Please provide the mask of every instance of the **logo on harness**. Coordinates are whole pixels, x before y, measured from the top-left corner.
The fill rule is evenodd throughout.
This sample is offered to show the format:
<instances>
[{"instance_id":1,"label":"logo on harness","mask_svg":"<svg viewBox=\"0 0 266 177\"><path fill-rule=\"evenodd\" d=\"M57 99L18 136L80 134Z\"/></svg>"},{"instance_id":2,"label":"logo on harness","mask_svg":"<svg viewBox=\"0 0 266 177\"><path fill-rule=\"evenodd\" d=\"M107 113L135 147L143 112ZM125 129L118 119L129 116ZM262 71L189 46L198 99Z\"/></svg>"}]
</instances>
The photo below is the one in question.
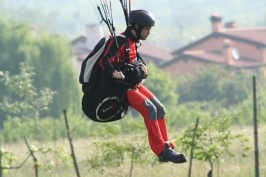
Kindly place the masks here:
<instances>
[{"instance_id":1,"label":"logo on harness","mask_svg":"<svg viewBox=\"0 0 266 177\"><path fill-rule=\"evenodd\" d=\"M103 112L105 112L113 108L114 106L115 108L115 104L112 105L105 109L103 109Z\"/></svg>"}]
</instances>

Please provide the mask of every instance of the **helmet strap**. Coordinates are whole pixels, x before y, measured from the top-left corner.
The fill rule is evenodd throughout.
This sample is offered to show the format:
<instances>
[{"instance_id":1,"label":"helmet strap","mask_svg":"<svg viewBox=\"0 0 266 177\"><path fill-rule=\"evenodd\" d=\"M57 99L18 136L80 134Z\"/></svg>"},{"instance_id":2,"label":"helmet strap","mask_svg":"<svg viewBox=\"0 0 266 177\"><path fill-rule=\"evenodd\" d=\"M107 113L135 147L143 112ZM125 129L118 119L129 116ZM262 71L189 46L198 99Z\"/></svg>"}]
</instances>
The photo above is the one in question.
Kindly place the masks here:
<instances>
[{"instance_id":1,"label":"helmet strap","mask_svg":"<svg viewBox=\"0 0 266 177\"><path fill-rule=\"evenodd\" d=\"M132 24L132 26L136 33L138 39L140 40L141 38L141 32L143 28L143 26L139 24Z\"/></svg>"}]
</instances>

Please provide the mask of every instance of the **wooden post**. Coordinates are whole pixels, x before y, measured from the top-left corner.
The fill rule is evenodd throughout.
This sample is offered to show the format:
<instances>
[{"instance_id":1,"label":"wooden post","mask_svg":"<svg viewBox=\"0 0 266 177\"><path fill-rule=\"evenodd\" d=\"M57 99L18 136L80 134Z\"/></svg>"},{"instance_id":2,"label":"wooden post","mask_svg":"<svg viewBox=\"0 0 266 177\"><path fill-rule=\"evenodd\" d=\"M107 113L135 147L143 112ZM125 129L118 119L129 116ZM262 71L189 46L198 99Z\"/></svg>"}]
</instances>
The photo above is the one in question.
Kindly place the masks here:
<instances>
[{"instance_id":1,"label":"wooden post","mask_svg":"<svg viewBox=\"0 0 266 177\"><path fill-rule=\"evenodd\" d=\"M2 167L2 151L1 146L2 140L0 136L0 177L2 177L3 176L2 171L3 170ZM0 133L2 130L2 123L3 125L2 121L2 117L0 120Z\"/></svg>"},{"instance_id":2,"label":"wooden post","mask_svg":"<svg viewBox=\"0 0 266 177\"><path fill-rule=\"evenodd\" d=\"M67 132L68 138L70 145L71 150L71 154L73 161L75 169L77 176L78 177L80 177L79 171L75 155L74 150L73 144L72 141L72 136L70 131L68 122L66 112L66 110L63 110L65 121Z\"/></svg>"},{"instance_id":3,"label":"wooden post","mask_svg":"<svg viewBox=\"0 0 266 177\"><path fill-rule=\"evenodd\" d=\"M254 145L255 149L254 153L255 157L255 177L259 177L259 158L258 141L258 136L257 119L257 111L256 94L256 79L254 75L253 78L253 100L254 116Z\"/></svg>"},{"instance_id":4,"label":"wooden post","mask_svg":"<svg viewBox=\"0 0 266 177\"><path fill-rule=\"evenodd\" d=\"M135 148L134 146L132 149L132 155L131 159L132 157L131 162L130 173L129 177L132 177L133 168L134 162Z\"/></svg>"},{"instance_id":5,"label":"wooden post","mask_svg":"<svg viewBox=\"0 0 266 177\"><path fill-rule=\"evenodd\" d=\"M2 155L1 142L1 137L0 139L0 177L2 177Z\"/></svg>"},{"instance_id":6,"label":"wooden post","mask_svg":"<svg viewBox=\"0 0 266 177\"><path fill-rule=\"evenodd\" d=\"M193 159L193 152L194 148L193 145L191 146L190 159L189 170L188 177L191 177L192 161ZM199 120L199 118L197 118L196 121L195 128L194 128L192 140L193 144L194 144L195 139L195 135Z\"/></svg>"},{"instance_id":7,"label":"wooden post","mask_svg":"<svg viewBox=\"0 0 266 177\"><path fill-rule=\"evenodd\" d=\"M26 138L26 136L24 139L29 151L30 151L30 156L32 156L34 162L35 176L36 177L38 177L38 161L34 154L34 153L31 149L29 144Z\"/></svg>"}]
</instances>

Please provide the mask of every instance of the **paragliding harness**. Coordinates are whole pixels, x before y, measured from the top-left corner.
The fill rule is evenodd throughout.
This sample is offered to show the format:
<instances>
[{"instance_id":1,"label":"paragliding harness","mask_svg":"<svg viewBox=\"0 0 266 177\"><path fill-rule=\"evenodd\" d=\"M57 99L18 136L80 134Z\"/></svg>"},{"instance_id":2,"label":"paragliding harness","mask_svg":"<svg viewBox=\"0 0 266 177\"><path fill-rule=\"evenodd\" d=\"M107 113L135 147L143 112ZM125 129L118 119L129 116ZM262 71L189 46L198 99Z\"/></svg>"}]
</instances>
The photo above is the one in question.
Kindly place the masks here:
<instances>
[{"instance_id":1,"label":"paragliding harness","mask_svg":"<svg viewBox=\"0 0 266 177\"><path fill-rule=\"evenodd\" d=\"M143 61L138 54L138 60L132 63L129 62L129 55L130 49L128 45L127 38L121 34L116 37L125 39L125 51L126 49L125 62L118 63L117 70L121 71L125 76L125 80L121 80L110 78L99 66L99 61L103 56L109 43L113 38L102 38L95 47L94 49L86 58L82 63L81 70L79 78L79 82L82 84L82 88L84 93L82 101L82 108L84 113L92 120L99 122L108 122L115 121L121 119L126 115L129 105L127 101L126 94L126 90L133 88L137 84L147 77L141 64Z\"/></svg>"},{"instance_id":2,"label":"paragliding harness","mask_svg":"<svg viewBox=\"0 0 266 177\"><path fill-rule=\"evenodd\" d=\"M142 81L146 76L143 68L140 63L145 63L137 52L137 61L130 64L129 56L130 50L127 37L123 35L115 35L115 30L113 24L107 15L108 8L108 4L102 4L105 14L105 19L103 16L99 7L97 6L103 21L106 23L111 33L111 37L107 38L102 38L97 44L92 51L86 58L82 63L79 79L79 81L82 85L82 90L84 94L82 100L82 109L85 114L89 118L94 121L101 122L108 122L115 121L121 119L126 115L129 105L126 96L126 91ZM99 66L99 61L103 56L106 51L109 44L112 40L115 40L117 47L117 51L119 48L117 38L124 38L125 42L125 62L120 62L117 67L117 70L121 71L125 76L124 80L113 79L102 70ZM126 5L120 1L124 10L127 25L128 25L126 9ZM111 7L111 0L110 5Z\"/></svg>"}]
</instances>

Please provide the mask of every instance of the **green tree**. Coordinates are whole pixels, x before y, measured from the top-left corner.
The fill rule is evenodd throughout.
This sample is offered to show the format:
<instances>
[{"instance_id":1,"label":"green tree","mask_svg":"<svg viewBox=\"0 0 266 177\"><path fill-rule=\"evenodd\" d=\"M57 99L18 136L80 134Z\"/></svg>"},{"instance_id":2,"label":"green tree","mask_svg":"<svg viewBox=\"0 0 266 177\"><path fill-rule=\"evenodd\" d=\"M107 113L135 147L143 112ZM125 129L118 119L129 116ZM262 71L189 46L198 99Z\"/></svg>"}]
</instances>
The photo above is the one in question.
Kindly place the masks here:
<instances>
[{"instance_id":1,"label":"green tree","mask_svg":"<svg viewBox=\"0 0 266 177\"><path fill-rule=\"evenodd\" d=\"M209 102L212 101L217 101L223 104L223 106L230 106L235 105L241 102L247 98L249 93L251 93L251 78L252 74L259 75L259 71L253 72L242 69L237 70L233 68L226 68L222 65L210 65L207 67L199 67L195 69L195 73L193 75L185 76L177 76L178 83L178 87L177 91L180 96L179 102L182 103L192 101L204 102L205 101Z\"/></svg>"},{"instance_id":2,"label":"green tree","mask_svg":"<svg viewBox=\"0 0 266 177\"><path fill-rule=\"evenodd\" d=\"M198 125L195 131L194 125L189 126L178 139L179 144L185 152L190 152L191 148L195 149L194 150L194 154L193 158L200 160L209 162L211 168L209 172L210 176L211 176L214 170L214 164L217 163L218 165L218 169L217 173L219 177L219 159L222 154L227 154L231 157L234 157L234 154L231 149L230 149L234 142L239 141L241 144L242 149L243 157L247 156L250 149L251 148L245 144L248 142L248 138L243 135L244 134L238 133L232 133L231 128L231 123L232 117L228 116L224 116L222 117L215 117L198 124ZM238 149L238 152L241 152L241 149ZM194 141L192 140L194 135Z\"/></svg>"},{"instance_id":3,"label":"green tree","mask_svg":"<svg viewBox=\"0 0 266 177\"><path fill-rule=\"evenodd\" d=\"M41 121L40 116L43 112L48 110L48 106L52 102L54 93L50 89L46 88L42 90L38 90L33 84L33 77L35 74L32 67L31 67L26 63L20 63L20 73L11 76L8 71L4 72L0 72L0 82L4 84L9 92L8 96L4 97L3 102L0 102L0 108L9 114L8 120L5 122L16 124L16 122L20 126L4 127L6 129L1 130L0 139L1 142L9 139L10 137L17 138L16 140L20 140L25 137L30 137L36 140L42 141L45 139L42 135L46 130L47 126L43 126L43 122ZM57 161L60 160L63 165L71 165L70 155L64 154L63 148L55 148L55 149L51 146L48 147L42 146L38 149L36 145L31 145L30 149L32 153L38 153L46 157L50 154L55 157ZM0 168L5 170L13 168L20 168L25 162L25 161L18 167L11 167L12 163L16 160L13 154L3 150L0 148L1 157L2 165L0 162ZM40 167L48 171L53 170L55 165L53 161L46 158L46 162L44 163L36 162L37 167ZM17 100L14 100L14 96L13 98L12 95L16 95L21 99Z\"/></svg>"},{"instance_id":4,"label":"green tree","mask_svg":"<svg viewBox=\"0 0 266 177\"><path fill-rule=\"evenodd\" d=\"M177 82L176 82L173 80L171 78L169 74L164 72L153 64L154 63L150 63L148 64L149 70L149 74L146 85L145 83L145 86L147 86L163 104L170 105L176 105L178 100L178 95L176 92L177 86Z\"/></svg>"},{"instance_id":5,"label":"green tree","mask_svg":"<svg viewBox=\"0 0 266 177\"><path fill-rule=\"evenodd\" d=\"M6 173L8 168L10 168L10 165L14 163L17 159L18 158L14 155L15 154L7 150L3 149L0 148L0 155L1 159L0 157L1 162L0 165L1 163L0 169L0 175L2 175L1 171L2 172L4 171Z\"/></svg>"},{"instance_id":6,"label":"green tree","mask_svg":"<svg viewBox=\"0 0 266 177\"><path fill-rule=\"evenodd\" d=\"M58 93L54 96L54 101L51 107L49 115L53 115L55 117L59 117L61 114L63 109L68 109L68 112L81 115L81 90L80 86L78 82L78 75L75 67L74 67L71 59L73 58L72 51L70 44L63 37L59 35L48 35L44 34L37 37L35 42L37 47L39 51L39 55L36 59L31 59L30 62L34 66L36 73L34 78L38 89L43 89L41 88L48 87Z\"/></svg>"},{"instance_id":7,"label":"green tree","mask_svg":"<svg viewBox=\"0 0 266 177\"><path fill-rule=\"evenodd\" d=\"M38 138L40 131L40 126L38 123L41 113L48 110L48 106L52 101L54 93L47 88L42 90L37 90L33 83L32 77L35 73L33 72L33 68L24 63L21 63L20 66L21 73L16 75L10 76L9 72L0 72L1 80L0 80L6 87L9 92L9 96L4 97L2 104L0 101L0 108L4 111L8 113L12 117L16 117L21 119L30 120L34 122L36 129L36 135ZM16 95L21 99L17 100L14 100L14 96L13 98L12 95Z\"/></svg>"},{"instance_id":8,"label":"green tree","mask_svg":"<svg viewBox=\"0 0 266 177\"><path fill-rule=\"evenodd\" d=\"M32 33L32 27L28 24L10 20L11 19L0 18L0 47L2 52L0 54L0 71L9 71L10 74L17 74L19 71L19 67L18 63L26 61L30 63L35 69L36 74L33 78L35 81L37 90L41 90L44 88L49 88L57 93L54 98L50 111L43 114L42 116L49 116L58 117L62 114L62 109L68 109L68 112L81 115L80 106L81 90L78 84L78 76L71 61L72 57L72 50L70 44L62 37L58 35L50 35L40 32L36 34ZM0 100L9 93L8 92L3 84L0 84L1 93L0 94ZM2 120L6 118L7 114L1 111ZM17 97L13 99L19 98Z\"/></svg>"}]
</instances>

